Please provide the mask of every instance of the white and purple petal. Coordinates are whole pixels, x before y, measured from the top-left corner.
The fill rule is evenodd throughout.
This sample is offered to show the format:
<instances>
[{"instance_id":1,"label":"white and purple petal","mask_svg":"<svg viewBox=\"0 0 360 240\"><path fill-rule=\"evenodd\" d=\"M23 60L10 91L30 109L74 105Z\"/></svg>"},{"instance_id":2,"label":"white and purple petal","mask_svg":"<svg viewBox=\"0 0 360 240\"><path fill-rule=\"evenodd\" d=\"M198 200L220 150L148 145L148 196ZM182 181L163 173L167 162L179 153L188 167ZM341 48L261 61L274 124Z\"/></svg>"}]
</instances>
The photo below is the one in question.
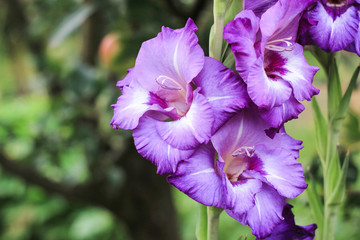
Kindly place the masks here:
<instances>
[{"instance_id":1,"label":"white and purple petal","mask_svg":"<svg viewBox=\"0 0 360 240\"><path fill-rule=\"evenodd\" d=\"M157 173L162 174L169 174L175 172L177 165L180 161L189 157L193 154L194 150L181 150L173 147L168 144L163 140L159 134L156 129L156 125L159 121L154 119L147 116L143 116L140 120L138 127L134 129L133 133L134 141L136 147L138 151L142 156L150 161L157 166Z\"/></svg>"},{"instance_id":2,"label":"white and purple petal","mask_svg":"<svg viewBox=\"0 0 360 240\"><path fill-rule=\"evenodd\" d=\"M282 76L284 80L288 81L292 87L295 98L300 101L306 100L310 101L313 95L319 94L319 90L312 86L313 79L315 74L320 68L309 65L306 60L303 54L303 48L300 44L295 44L292 51L285 51L278 53L286 60L283 67L288 71Z\"/></svg>"},{"instance_id":3,"label":"white and purple petal","mask_svg":"<svg viewBox=\"0 0 360 240\"><path fill-rule=\"evenodd\" d=\"M151 109L161 109L158 104L153 105L151 102L151 93L146 90L140 86L131 87L123 86L123 94L118 98L117 103L111 106L114 110L114 115L110 123L114 128L133 129L137 127L139 120L143 115L147 111Z\"/></svg>"},{"instance_id":4,"label":"white and purple petal","mask_svg":"<svg viewBox=\"0 0 360 240\"><path fill-rule=\"evenodd\" d=\"M276 71L277 75L274 77L273 73L265 71L264 66L264 59L261 55L257 60L251 67L249 71L248 79L247 84L247 90L250 97L256 105L260 108L264 108L269 109L281 105L289 99L292 93L292 89L288 82L283 80ZM284 64L282 61L280 64Z\"/></svg>"}]
</instances>

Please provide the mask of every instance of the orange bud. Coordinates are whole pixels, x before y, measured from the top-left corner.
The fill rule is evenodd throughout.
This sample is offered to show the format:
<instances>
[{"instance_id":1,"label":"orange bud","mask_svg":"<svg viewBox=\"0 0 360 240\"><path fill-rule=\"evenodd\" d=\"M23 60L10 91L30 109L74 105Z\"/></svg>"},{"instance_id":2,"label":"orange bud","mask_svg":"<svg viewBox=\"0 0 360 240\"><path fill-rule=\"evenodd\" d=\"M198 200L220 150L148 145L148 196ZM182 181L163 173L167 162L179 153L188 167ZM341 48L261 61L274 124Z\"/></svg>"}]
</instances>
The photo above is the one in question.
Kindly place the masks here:
<instances>
[{"instance_id":1,"label":"orange bud","mask_svg":"<svg viewBox=\"0 0 360 240\"><path fill-rule=\"evenodd\" d=\"M102 40L99 47L99 57L101 61L105 67L110 67L110 66L112 62L119 52L120 50L119 35L116 33L108 33Z\"/></svg>"}]
</instances>

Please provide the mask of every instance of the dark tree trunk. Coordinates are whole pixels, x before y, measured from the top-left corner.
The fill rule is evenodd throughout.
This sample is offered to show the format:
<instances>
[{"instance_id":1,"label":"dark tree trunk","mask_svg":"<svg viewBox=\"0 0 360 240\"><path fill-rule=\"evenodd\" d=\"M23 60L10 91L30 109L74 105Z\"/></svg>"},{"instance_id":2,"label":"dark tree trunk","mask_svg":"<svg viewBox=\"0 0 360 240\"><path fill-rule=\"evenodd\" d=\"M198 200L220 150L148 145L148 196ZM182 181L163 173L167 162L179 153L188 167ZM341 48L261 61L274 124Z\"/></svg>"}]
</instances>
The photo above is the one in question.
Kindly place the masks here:
<instances>
[{"instance_id":1,"label":"dark tree trunk","mask_svg":"<svg viewBox=\"0 0 360 240\"><path fill-rule=\"evenodd\" d=\"M119 164L126 172L127 176L124 187L120 193L119 202L113 202L114 211L120 219L124 220L128 225L130 234L134 240L176 240L180 239L177 227L176 214L172 199L170 186L167 182L165 176L156 175L156 167L148 161L142 158L137 152L132 142L128 148L127 152Z\"/></svg>"}]
</instances>

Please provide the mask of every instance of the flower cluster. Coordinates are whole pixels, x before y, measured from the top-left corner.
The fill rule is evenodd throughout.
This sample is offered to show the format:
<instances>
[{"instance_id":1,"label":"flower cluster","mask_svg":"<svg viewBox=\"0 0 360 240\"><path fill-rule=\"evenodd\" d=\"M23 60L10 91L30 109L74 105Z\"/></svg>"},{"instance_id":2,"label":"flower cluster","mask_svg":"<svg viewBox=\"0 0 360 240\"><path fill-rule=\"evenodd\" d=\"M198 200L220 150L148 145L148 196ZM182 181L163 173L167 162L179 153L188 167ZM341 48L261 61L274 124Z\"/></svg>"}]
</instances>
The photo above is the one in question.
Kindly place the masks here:
<instances>
[{"instance_id":1,"label":"flower cluster","mask_svg":"<svg viewBox=\"0 0 360 240\"><path fill-rule=\"evenodd\" d=\"M250 226L259 239L270 239L277 234L296 228L290 208L286 203L286 198L294 198L303 192L306 187L301 164L297 160L302 141L293 140L286 132L283 124L288 121L297 117L305 109L299 101L308 100L319 91L312 86L313 78L319 68L308 65L303 54L303 47L297 43L300 22L304 12L314 0L295 1L290 0L245 1L245 9L225 26L223 36L228 42L235 57L235 71L226 67L218 60L205 56L195 33L197 27L190 18L184 28L175 30L164 27L156 37L143 43L137 57L135 65L117 85L122 90L122 94L113 106L114 114L111 124L114 128L132 129L135 145L141 155L156 165L159 174L169 174L167 181L203 205L221 207L232 217L242 223ZM296 233L305 237L314 235L315 226L304 228L296 226L300 230Z\"/></svg>"}]
</instances>

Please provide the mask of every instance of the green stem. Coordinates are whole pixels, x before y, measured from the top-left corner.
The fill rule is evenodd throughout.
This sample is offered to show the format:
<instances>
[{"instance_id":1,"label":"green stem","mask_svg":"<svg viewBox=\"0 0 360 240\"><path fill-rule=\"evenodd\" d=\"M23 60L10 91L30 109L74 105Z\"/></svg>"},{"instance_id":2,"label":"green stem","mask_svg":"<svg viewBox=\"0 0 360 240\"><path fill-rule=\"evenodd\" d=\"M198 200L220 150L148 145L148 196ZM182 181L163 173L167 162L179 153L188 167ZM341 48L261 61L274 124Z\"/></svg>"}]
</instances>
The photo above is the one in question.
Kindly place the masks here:
<instances>
[{"instance_id":1,"label":"green stem","mask_svg":"<svg viewBox=\"0 0 360 240\"><path fill-rule=\"evenodd\" d=\"M208 218L207 211L207 207L204 205L200 204L199 207L199 212L196 229L196 236L197 240L206 240L207 238L207 216Z\"/></svg>"},{"instance_id":2,"label":"green stem","mask_svg":"<svg viewBox=\"0 0 360 240\"><path fill-rule=\"evenodd\" d=\"M208 226L207 233L207 240L217 240L218 238L218 234L219 218L221 213L223 209L222 209L215 207L208 207L207 210L208 219L207 228Z\"/></svg>"},{"instance_id":3,"label":"green stem","mask_svg":"<svg viewBox=\"0 0 360 240\"><path fill-rule=\"evenodd\" d=\"M317 129L317 136L320 133L328 137L317 137L319 148L319 154L322 160L323 170L324 196L323 214L316 216L318 220L323 216L322 224L319 224L319 232L318 239L325 240L334 240L338 212L340 206L344 199L345 191L346 177L348 166L349 156L346 157L343 165L341 168L338 150L339 136L343 121L347 114L352 92L356 85L360 70L360 66L356 69L344 95L342 94L340 77L337 66L334 54L327 54L315 48L314 54L326 70L328 81L328 120L327 129L323 128L325 121L316 103L312 105L315 113L315 125ZM319 205L314 196L315 192L313 192L309 195L312 201L312 207ZM322 151L326 145L326 152Z\"/></svg>"},{"instance_id":4,"label":"green stem","mask_svg":"<svg viewBox=\"0 0 360 240\"><path fill-rule=\"evenodd\" d=\"M339 206L334 206L329 204L325 204L325 208L324 225L322 236L323 238L321 239L326 240L331 240L335 239L335 231L336 227L337 217Z\"/></svg>"},{"instance_id":5,"label":"green stem","mask_svg":"<svg viewBox=\"0 0 360 240\"><path fill-rule=\"evenodd\" d=\"M213 39L209 40L213 42L212 43L210 47L210 51L209 56L218 60L221 61L221 60L223 53L223 32L225 21L225 16L226 10L230 1L231 0L214 0L213 15L214 13L214 32Z\"/></svg>"},{"instance_id":6,"label":"green stem","mask_svg":"<svg viewBox=\"0 0 360 240\"><path fill-rule=\"evenodd\" d=\"M340 203L332 203L330 197L333 193L334 187L336 185L340 175L340 166L339 159L337 153L337 145L339 137L339 132L333 130L333 125L329 122L328 133L328 142L325 167L323 168L324 180L323 178L324 186L324 217L322 237L323 240L330 240L334 238L336 226L337 216Z\"/></svg>"}]
</instances>

